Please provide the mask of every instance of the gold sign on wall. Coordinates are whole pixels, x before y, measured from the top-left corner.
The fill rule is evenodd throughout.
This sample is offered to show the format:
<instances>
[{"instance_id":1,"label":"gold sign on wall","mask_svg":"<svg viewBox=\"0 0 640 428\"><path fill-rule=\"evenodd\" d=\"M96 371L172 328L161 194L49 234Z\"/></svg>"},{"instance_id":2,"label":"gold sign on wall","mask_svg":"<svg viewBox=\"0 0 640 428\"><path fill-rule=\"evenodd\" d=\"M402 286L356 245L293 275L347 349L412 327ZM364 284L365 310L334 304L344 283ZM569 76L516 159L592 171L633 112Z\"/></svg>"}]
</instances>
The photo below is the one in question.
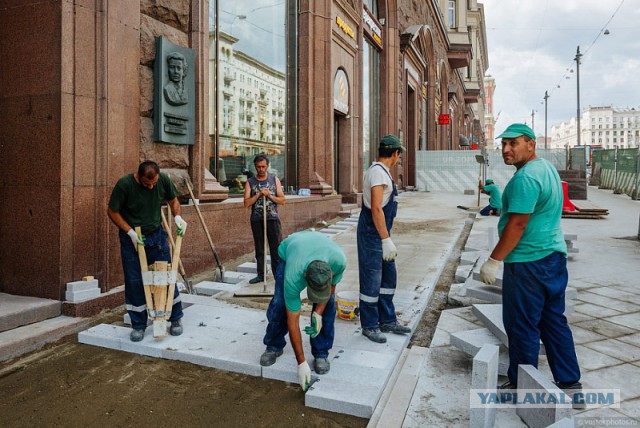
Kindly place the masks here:
<instances>
[{"instance_id":1,"label":"gold sign on wall","mask_svg":"<svg viewBox=\"0 0 640 428\"><path fill-rule=\"evenodd\" d=\"M334 81L334 109L339 112L345 114L345 115L349 113L349 87L346 72L342 69L338 69L335 76Z\"/></svg>"},{"instance_id":2,"label":"gold sign on wall","mask_svg":"<svg viewBox=\"0 0 640 428\"><path fill-rule=\"evenodd\" d=\"M343 33L350 37L350 38L355 39L355 33L353 29L341 18L338 15L336 18L336 23L339 28L343 31Z\"/></svg>"}]
</instances>

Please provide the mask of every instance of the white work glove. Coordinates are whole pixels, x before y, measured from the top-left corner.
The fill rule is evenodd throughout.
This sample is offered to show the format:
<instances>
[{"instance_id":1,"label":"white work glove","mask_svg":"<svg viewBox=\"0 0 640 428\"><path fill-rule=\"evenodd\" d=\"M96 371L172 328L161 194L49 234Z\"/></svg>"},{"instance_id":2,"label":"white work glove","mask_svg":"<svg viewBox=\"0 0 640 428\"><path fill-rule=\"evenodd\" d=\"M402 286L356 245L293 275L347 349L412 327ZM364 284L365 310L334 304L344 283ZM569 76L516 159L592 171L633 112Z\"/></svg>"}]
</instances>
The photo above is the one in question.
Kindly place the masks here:
<instances>
[{"instance_id":1,"label":"white work glove","mask_svg":"<svg viewBox=\"0 0 640 428\"><path fill-rule=\"evenodd\" d=\"M314 310L311 315L311 325L306 327L305 328L305 333L310 335L311 339L317 337L320 332L322 328L322 316L317 313Z\"/></svg>"},{"instance_id":2,"label":"white work glove","mask_svg":"<svg viewBox=\"0 0 640 428\"><path fill-rule=\"evenodd\" d=\"M187 223L180 215L176 215L174 218L175 223L177 227L177 235L183 237L185 233L187 227Z\"/></svg>"},{"instance_id":3,"label":"white work glove","mask_svg":"<svg viewBox=\"0 0 640 428\"><path fill-rule=\"evenodd\" d=\"M138 246L139 244L144 245L144 243L142 239L137 234L133 229L128 229L130 230L126 233L130 238L137 252Z\"/></svg>"},{"instance_id":4,"label":"white work glove","mask_svg":"<svg viewBox=\"0 0 640 428\"><path fill-rule=\"evenodd\" d=\"M304 362L298 365L298 376L299 384L305 393L309 388L311 383L311 371L308 364L305 360Z\"/></svg>"},{"instance_id":5,"label":"white work glove","mask_svg":"<svg viewBox=\"0 0 640 428\"><path fill-rule=\"evenodd\" d=\"M383 260L386 261L394 261L397 255L397 249L390 237L389 238L383 239L382 242Z\"/></svg>"},{"instance_id":6,"label":"white work glove","mask_svg":"<svg viewBox=\"0 0 640 428\"><path fill-rule=\"evenodd\" d=\"M486 284L493 284L496 280L496 276L501 264L501 262L489 257L487 261L482 265L480 272L480 276L482 281Z\"/></svg>"}]
</instances>

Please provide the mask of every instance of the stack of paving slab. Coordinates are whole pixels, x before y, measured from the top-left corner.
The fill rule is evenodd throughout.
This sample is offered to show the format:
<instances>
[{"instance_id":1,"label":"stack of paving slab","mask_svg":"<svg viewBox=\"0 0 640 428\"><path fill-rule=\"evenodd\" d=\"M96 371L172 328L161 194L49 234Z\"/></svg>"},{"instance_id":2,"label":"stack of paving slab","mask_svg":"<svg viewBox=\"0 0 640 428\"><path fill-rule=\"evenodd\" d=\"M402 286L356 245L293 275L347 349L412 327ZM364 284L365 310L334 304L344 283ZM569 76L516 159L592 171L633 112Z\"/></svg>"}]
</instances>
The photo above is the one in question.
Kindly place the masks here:
<instances>
[{"instance_id":1,"label":"stack of paving slab","mask_svg":"<svg viewBox=\"0 0 640 428\"><path fill-rule=\"evenodd\" d=\"M325 234L329 236L333 236L337 235L354 227L357 226L358 220L358 216L353 216L353 215L349 217L334 224L324 228L318 230L318 232Z\"/></svg>"},{"instance_id":2,"label":"stack of paving slab","mask_svg":"<svg viewBox=\"0 0 640 428\"><path fill-rule=\"evenodd\" d=\"M71 282L67 283L65 297L66 301L73 302L79 302L99 297L101 293L99 286L98 280L91 278L92 279Z\"/></svg>"}]
</instances>

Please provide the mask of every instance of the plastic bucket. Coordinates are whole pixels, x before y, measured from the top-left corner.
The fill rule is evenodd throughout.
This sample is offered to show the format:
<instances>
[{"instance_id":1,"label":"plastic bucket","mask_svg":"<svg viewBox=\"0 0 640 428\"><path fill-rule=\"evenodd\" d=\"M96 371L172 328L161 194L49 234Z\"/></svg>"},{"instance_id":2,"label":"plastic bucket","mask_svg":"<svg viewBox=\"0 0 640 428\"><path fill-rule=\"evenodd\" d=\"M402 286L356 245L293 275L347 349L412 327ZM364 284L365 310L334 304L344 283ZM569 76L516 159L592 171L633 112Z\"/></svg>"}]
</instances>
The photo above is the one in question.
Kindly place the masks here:
<instances>
[{"instance_id":1,"label":"plastic bucket","mask_svg":"<svg viewBox=\"0 0 640 428\"><path fill-rule=\"evenodd\" d=\"M347 320L351 320L359 316L359 309L358 305L359 301L359 293L355 291L347 290L349 291L343 291L336 293L337 311L338 317Z\"/></svg>"}]
</instances>

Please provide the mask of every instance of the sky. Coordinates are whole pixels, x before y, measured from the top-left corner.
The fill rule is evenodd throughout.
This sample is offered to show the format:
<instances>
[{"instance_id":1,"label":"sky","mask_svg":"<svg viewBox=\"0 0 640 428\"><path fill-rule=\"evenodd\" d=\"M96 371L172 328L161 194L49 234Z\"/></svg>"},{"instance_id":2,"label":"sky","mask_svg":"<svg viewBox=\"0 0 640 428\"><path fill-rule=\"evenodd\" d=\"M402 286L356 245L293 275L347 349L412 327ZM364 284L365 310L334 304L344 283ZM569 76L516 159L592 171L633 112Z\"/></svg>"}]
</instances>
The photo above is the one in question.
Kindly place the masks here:
<instances>
[{"instance_id":1,"label":"sky","mask_svg":"<svg viewBox=\"0 0 640 428\"><path fill-rule=\"evenodd\" d=\"M544 93L548 91L547 110L547 133L551 136L551 127L576 116L577 108L576 50L579 45L582 55L580 66L580 109L590 106L611 106L615 108L640 107L640 0L479 0L484 4L489 64L487 73L495 78L494 116L500 115L495 129L498 134L513 122L532 124L532 110L534 110L534 129L537 135L544 135Z\"/></svg>"},{"instance_id":2,"label":"sky","mask_svg":"<svg viewBox=\"0 0 640 428\"><path fill-rule=\"evenodd\" d=\"M232 35L240 40L234 45L234 49L240 51L281 72L285 72L286 62L285 28L286 0L219 0L219 18L220 30ZM210 4L210 20L213 13L213 0Z\"/></svg>"}]
</instances>

